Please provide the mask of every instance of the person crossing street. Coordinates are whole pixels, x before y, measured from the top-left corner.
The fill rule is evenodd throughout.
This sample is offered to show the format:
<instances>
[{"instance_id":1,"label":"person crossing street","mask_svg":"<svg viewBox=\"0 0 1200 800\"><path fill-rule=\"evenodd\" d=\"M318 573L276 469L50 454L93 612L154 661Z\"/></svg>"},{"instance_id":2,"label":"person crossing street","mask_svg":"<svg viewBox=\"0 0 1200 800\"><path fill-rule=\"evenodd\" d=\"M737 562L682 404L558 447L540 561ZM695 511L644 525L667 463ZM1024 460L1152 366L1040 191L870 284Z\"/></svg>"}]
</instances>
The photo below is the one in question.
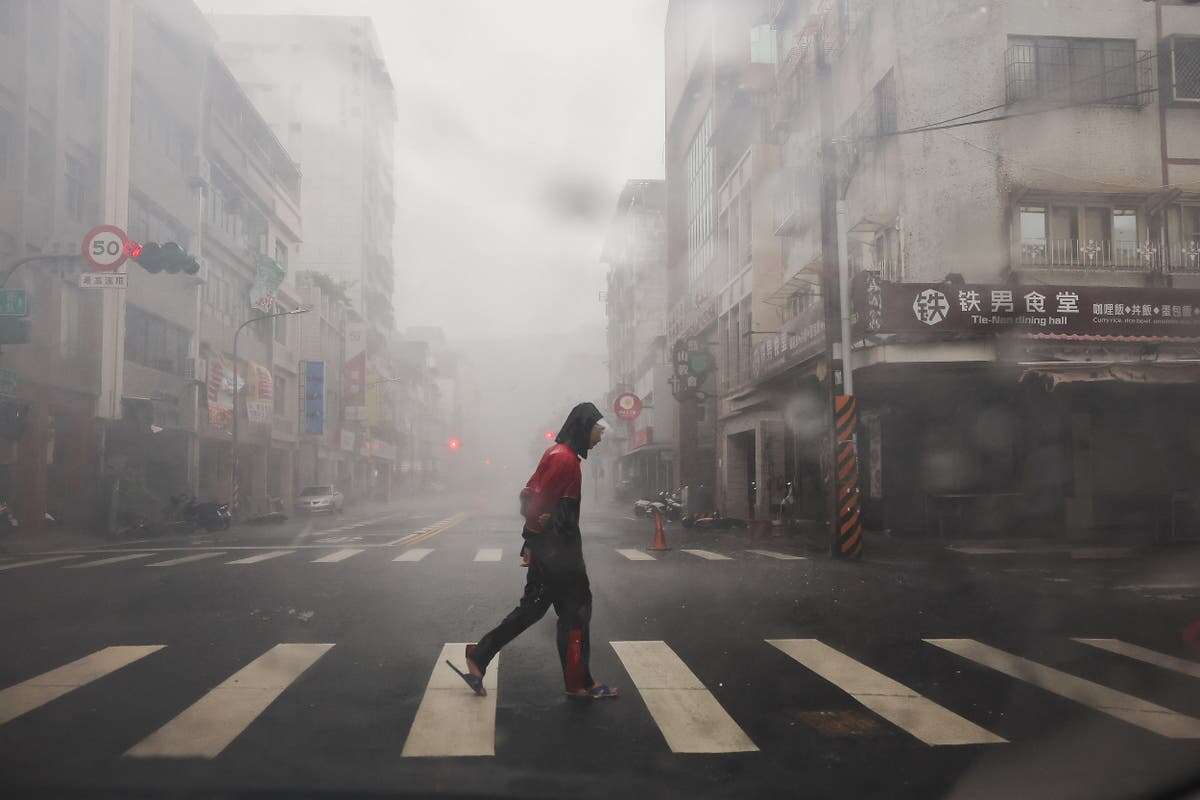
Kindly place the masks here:
<instances>
[{"instance_id":1,"label":"person crossing street","mask_svg":"<svg viewBox=\"0 0 1200 800\"><path fill-rule=\"evenodd\" d=\"M585 402L574 406L552 446L546 450L521 495L522 514L525 519L523 535L528 563L525 591L517 607L475 644L466 645L466 674L447 661L477 695L487 695L482 679L490 662L503 647L542 618L552 604L558 616L557 643L567 696L588 699L617 698L619 690L593 680L589 667L590 646L589 629L593 601L583 555L579 519L582 478L580 462L601 440L608 425L595 405Z\"/></svg>"}]
</instances>

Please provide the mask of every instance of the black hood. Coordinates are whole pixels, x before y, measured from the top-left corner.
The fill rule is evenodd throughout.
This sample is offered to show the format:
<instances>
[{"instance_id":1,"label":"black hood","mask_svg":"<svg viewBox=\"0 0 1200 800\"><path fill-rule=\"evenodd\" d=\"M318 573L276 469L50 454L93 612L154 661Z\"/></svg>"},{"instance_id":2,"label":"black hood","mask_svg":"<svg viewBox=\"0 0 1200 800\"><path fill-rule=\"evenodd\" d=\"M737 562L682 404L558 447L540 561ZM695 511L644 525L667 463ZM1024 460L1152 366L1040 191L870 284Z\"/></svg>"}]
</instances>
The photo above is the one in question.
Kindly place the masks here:
<instances>
[{"instance_id":1,"label":"black hood","mask_svg":"<svg viewBox=\"0 0 1200 800\"><path fill-rule=\"evenodd\" d=\"M585 402L577 405L573 408L556 437L555 442L568 445L581 458L586 459L590 444L591 431L595 425L603 416L594 404Z\"/></svg>"}]
</instances>

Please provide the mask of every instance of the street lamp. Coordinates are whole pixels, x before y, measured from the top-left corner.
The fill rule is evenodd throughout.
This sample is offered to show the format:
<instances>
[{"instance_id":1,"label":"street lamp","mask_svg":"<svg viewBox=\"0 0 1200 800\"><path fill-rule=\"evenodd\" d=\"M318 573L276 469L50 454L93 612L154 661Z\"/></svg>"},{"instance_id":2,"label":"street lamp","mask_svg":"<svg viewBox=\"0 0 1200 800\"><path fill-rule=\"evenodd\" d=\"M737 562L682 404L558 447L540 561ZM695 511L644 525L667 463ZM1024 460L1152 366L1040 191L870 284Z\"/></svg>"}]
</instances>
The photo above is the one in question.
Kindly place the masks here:
<instances>
[{"instance_id":1,"label":"street lamp","mask_svg":"<svg viewBox=\"0 0 1200 800\"><path fill-rule=\"evenodd\" d=\"M236 518L239 512L240 477L239 472L239 414L238 401L240 394L238 383L238 343L240 334L243 329L252 323L285 316L302 314L311 311L309 307L300 306L292 310L259 316L251 318L239 325L235 332L233 342L233 387L234 399L232 435L233 439L232 490L231 506L233 514Z\"/></svg>"}]
</instances>

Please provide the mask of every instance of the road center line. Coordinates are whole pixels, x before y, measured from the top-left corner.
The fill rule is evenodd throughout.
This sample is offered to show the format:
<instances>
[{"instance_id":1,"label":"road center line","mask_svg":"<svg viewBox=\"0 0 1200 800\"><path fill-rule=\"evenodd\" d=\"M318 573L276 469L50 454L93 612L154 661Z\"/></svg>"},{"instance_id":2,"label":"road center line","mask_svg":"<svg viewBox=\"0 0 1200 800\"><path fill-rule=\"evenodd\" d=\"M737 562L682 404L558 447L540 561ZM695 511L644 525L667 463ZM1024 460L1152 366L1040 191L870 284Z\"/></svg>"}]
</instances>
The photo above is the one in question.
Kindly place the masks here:
<instances>
[{"instance_id":1,"label":"road center line","mask_svg":"<svg viewBox=\"0 0 1200 800\"><path fill-rule=\"evenodd\" d=\"M67 565L63 568L70 569L80 569L96 567L130 560L149 557L155 554L151 552L142 552L110 557L86 562Z\"/></svg>"}]
</instances>

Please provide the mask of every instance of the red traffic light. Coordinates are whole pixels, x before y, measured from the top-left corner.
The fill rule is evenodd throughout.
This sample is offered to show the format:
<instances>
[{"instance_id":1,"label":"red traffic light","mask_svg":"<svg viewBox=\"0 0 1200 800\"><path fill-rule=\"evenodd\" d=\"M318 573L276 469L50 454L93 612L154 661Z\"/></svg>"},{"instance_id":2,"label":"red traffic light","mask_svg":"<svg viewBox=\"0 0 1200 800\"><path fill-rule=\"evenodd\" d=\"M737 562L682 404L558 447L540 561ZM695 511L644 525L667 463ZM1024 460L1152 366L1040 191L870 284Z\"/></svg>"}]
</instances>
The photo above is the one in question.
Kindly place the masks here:
<instances>
[{"instance_id":1,"label":"red traffic light","mask_svg":"<svg viewBox=\"0 0 1200 800\"><path fill-rule=\"evenodd\" d=\"M554 441L555 435L553 431L548 431L544 433L544 438L548 441Z\"/></svg>"},{"instance_id":2,"label":"red traffic light","mask_svg":"<svg viewBox=\"0 0 1200 800\"><path fill-rule=\"evenodd\" d=\"M125 252L128 257L136 260L141 255L143 248L142 244L132 240L127 240L125 244Z\"/></svg>"},{"instance_id":3,"label":"red traffic light","mask_svg":"<svg viewBox=\"0 0 1200 800\"><path fill-rule=\"evenodd\" d=\"M460 441L457 437L453 437L448 440L447 445L450 450L457 450L462 446Z\"/></svg>"}]
</instances>

